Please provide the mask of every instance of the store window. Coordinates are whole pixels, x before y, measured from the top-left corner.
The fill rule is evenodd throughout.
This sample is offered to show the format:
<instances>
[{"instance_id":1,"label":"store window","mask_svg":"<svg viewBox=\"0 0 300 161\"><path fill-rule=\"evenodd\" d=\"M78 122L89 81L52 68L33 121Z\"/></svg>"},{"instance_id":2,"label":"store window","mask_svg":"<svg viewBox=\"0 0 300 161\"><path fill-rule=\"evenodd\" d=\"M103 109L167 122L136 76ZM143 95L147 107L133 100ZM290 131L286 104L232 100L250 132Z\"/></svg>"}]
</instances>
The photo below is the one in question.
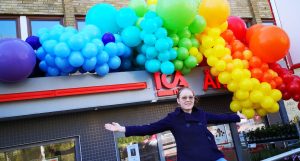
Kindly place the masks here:
<instances>
[{"instance_id":1,"label":"store window","mask_svg":"<svg viewBox=\"0 0 300 161\"><path fill-rule=\"evenodd\" d=\"M262 24L266 26L276 25L275 24L273 19L272 19L262 19Z\"/></svg>"},{"instance_id":2,"label":"store window","mask_svg":"<svg viewBox=\"0 0 300 161\"><path fill-rule=\"evenodd\" d=\"M244 21L247 27L248 28L252 26L253 25L252 20L251 18L242 18Z\"/></svg>"},{"instance_id":3,"label":"store window","mask_svg":"<svg viewBox=\"0 0 300 161\"><path fill-rule=\"evenodd\" d=\"M117 140L118 153L119 155L118 161L160 161L159 149L158 144L157 134L153 134L155 135L147 136L141 136L123 137L119 137Z\"/></svg>"},{"instance_id":4,"label":"store window","mask_svg":"<svg viewBox=\"0 0 300 161\"><path fill-rule=\"evenodd\" d=\"M61 17L28 17L28 33L29 35L33 35L37 36L39 29L43 28L47 28L51 29L53 26L61 24L62 26L63 22L63 18Z\"/></svg>"},{"instance_id":5,"label":"store window","mask_svg":"<svg viewBox=\"0 0 300 161\"><path fill-rule=\"evenodd\" d=\"M85 17L83 16L79 16L77 17L76 18L76 26L79 32L81 30L85 27Z\"/></svg>"},{"instance_id":6,"label":"store window","mask_svg":"<svg viewBox=\"0 0 300 161\"><path fill-rule=\"evenodd\" d=\"M53 142L49 142L36 144L6 149L0 149L0 161L73 161L80 160L75 156L77 155L76 150L76 145L77 139L68 139L66 140L62 140Z\"/></svg>"},{"instance_id":7,"label":"store window","mask_svg":"<svg viewBox=\"0 0 300 161\"><path fill-rule=\"evenodd\" d=\"M19 19L18 17L4 17L0 16L0 24L1 28L0 33L0 39L3 38L19 38L20 36Z\"/></svg>"}]
</instances>

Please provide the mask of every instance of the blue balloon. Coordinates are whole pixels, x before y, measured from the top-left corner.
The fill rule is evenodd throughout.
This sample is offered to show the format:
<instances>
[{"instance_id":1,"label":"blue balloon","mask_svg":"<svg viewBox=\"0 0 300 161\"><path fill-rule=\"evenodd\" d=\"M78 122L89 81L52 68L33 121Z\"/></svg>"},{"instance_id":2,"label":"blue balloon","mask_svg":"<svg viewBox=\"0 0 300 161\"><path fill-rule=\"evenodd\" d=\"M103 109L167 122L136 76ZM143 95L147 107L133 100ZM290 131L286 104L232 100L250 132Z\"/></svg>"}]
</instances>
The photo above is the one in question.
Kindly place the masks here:
<instances>
[{"instance_id":1,"label":"blue balloon","mask_svg":"<svg viewBox=\"0 0 300 161\"><path fill-rule=\"evenodd\" d=\"M45 41L42 45L44 49L47 53L54 54L54 49L57 43L57 41L55 40L49 40Z\"/></svg>"},{"instance_id":2,"label":"blue balloon","mask_svg":"<svg viewBox=\"0 0 300 161\"><path fill-rule=\"evenodd\" d=\"M95 57L90 58L92 59L86 59L82 67L84 70L89 72L90 71L94 70L96 66L97 62L97 58Z\"/></svg>"},{"instance_id":3,"label":"blue balloon","mask_svg":"<svg viewBox=\"0 0 300 161\"><path fill-rule=\"evenodd\" d=\"M65 32L61 34L59 40L61 42L67 42L70 38L71 37L75 34L71 32Z\"/></svg>"},{"instance_id":4,"label":"blue balloon","mask_svg":"<svg viewBox=\"0 0 300 161\"><path fill-rule=\"evenodd\" d=\"M144 53L145 54L149 46L145 44L144 43L141 47L141 53Z\"/></svg>"},{"instance_id":5,"label":"blue balloon","mask_svg":"<svg viewBox=\"0 0 300 161\"><path fill-rule=\"evenodd\" d=\"M126 28L126 27L134 25L137 20L137 15L136 17L135 11L130 8L126 7L122 8L118 11L118 12L116 16L116 20L118 25L122 28Z\"/></svg>"},{"instance_id":6,"label":"blue balloon","mask_svg":"<svg viewBox=\"0 0 300 161\"><path fill-rule=\"evenodd\" d=\"M98 51L102 51L104 47L104 46L103 42L99 39L93 39L92 42L97 46L98 50Z\"/></svg>"},{"instance_id":7,"label":"blue balloon","mask_svg":"<svg viewBox=\"0 0 300 161\"><path fill-rule=\"evenodd\" d=\"M169 44L169 48L172 48L174 44L173 40L169 37L166 37L165 39L168 43Z\"/></svg>"},{"instance_id":8,"label":"blue balloon","mask_svg":"<svg viewBox=\"0 0 300 161\"><path fill-rule=\"evenodd\" d=\"M141 42L140 33L140 29L134 26L129 26L131 27L127 27L122 31L121 36L124 43L126 45L130 47L134 47L138 46Z\"/></svg>"},{"instance_id":9,"label":"blue balloon","mask_svg":"<svg viewBox=\"0 0 300 161\"><path fill-rule=\"evenodd\" d=\"M117 42L116 45L118 50L117 55L118 56L123 56L123 55L126 51L126 47L123 43L119 42Z\"/></svg>"},{"instance_id":10,"label":"blue balloon","mask_svg":"<svg viewBox=\"0 0 300 161\"><path fill-rule=\"evenodd\" d=\"M161 64L159 60L155 59L150 59L152 60L147 60L145 64L145 69L149 72L153 73L161 71L160 70L160 68Z\"/></svg>"},{"instance_id":11,"label":"blue balloon","mask_svg":"<svg viewBox=\"0 0 300 161\"><path fill-rule=\"evenodd\" d=\"M145 56L146 55L140 54L138 54L136 58L136 61L138 65L143 66L144 66L147 59Z\"/></svg>"},{"instance_id":12,"label":"blue balloon","mask_svg":"<svg viewBox=\"0 0 300 161\"><path fill-rule=\"evenodd\" d=\"M177 56L177 54L176 50L172 48L172 49L169 50L170 58L169 60L175 60Z\"/></svg>"},{"instance_id":13,"label":"blue balloon","mask_svg":"<svg viewBox=\"0 0 300 161\"><path fill-rule=\"evenodd\" d=\"M44 47L41 47L37 49L36 54L37 58L40 60L44 60L46 55L46 53L43 48Z\"/></svg>"},{"instance_id":14,"label":"blue balloon","mask_svg":"<svg viewBox=\"0 0 300 161\"><path fill-rule=\"evenodd\" d=\"M39 37L35 36L30 36L28 37L27 37L25 41L35 50L37 50L40 46L41 48L41 44L39 40Z\"/></svg>"},{"instance_id":15,"label":"blue balloon","mask_svg":"<svg viewBox=\"0 0 300 161\"><path fill-rule=\"evenodd\" d=\"M105 33L102 37L102 41L104 44L105 45L110 42L115 42L115 38L113 34L109 33Z\"/></svg>"},{"instance_id":16,"label":"blue balloon","mask_svg":"<svg viewBox=\"0 0 300 161\"><path fill-rule=\"evenodd\" d=\"M170 53L167 51L165 51L158 54L158 60L160 60L162 62L170 60Z\"/></svg>"},{"instance_id":17,"label":"blue balloon","mask_svg":"<svg viewBox=\"0 0 300 161\"><path fill-rule=\"evenodd\" d=\"M97 64L100 65L101 65L108 62L109 58L109 54L107 52L103 51L97 55Z\"/></svg>"},{"instance_id":18,"label":"blue balloon","mask_svg":"<svg viewBox=\"0 0 300 161\"><path fill-rule=\"evenodd\" d=\"M55 63L58 68L62 70L66 68L70 67L70 65L67 59L62 58L58 57L55 58Z\"/></svg>"},{"instance_id":19,"label":"blue balloon","mask_svg":"<svg viewBox=\"0 0 300 161\"><path fill-rule=\"evenodd\" d=\"M76 29L72 26L67 26L65 29L65 33L71 33L76 34L78 32L77 29Z\"/></svg>"},{"instance_id":20,"label":"blue balloon","mask_svg":"<svg viewBox=\"0 0 300 161\"><path fill-rule=\"evenodd\" d=\"M156 35L157 39L162 38L166 38L168 33L167 34L167 30L164 28L158 28L155 32L155 37Z\"/></svg>"},{"instance_id":21,"label":"blue balloon","mask_svg":"<svg viewBox=\"0 0 300 161\"><path fill-rule=\"evenodd\" d=\"M117 55L118 53L118 49L116 44L111 42L107 44L106 44L104 48L104 50L108 53L110 57L113 57Z\"/></svg>"},{"instance_id":22,"label":"blue balloon","mask_svg":"<svg viewBox=\"0 0 300 161\"><path fill-rule=\"evenodd\" d=\"M147 33L146 31L142 30L140 33L140 38L143 39L144 39Z\"/></svg>"},{"instance_id":23,"label":"blue balloon","mask_svg":"<svg viewBox=\"0 0 300 161\"><path fill-rule=\"evenodd\" d=\"M153 59L157 57L158 53L156 49L154 48L156 47L148 47L148 49L146 51L146 55L147 59Z\"/></svg>"},{"instance_id":24,"label":"blue balloon","mask_svg":"<svg viewBox=\"0 0 300 161\"><path fill-rule=\"evenodd\" d=\"M101 3L102 4L97 4L93 6L87 11L86 18L85 20L86 24L90 24L94 25L98 27L102 33L110 32L113 33L117 33L119 30L119 28L116 21L116 17L117 11L113 5L109 4Z\"/></svg>"},{"instance_id":25,"label":"blue balloon","mask_svg":"<svg viewBox=\"0 0 300 161\"><path fill-rule=\"evenodd\" d=\"M100 76L104 76L109 73L109 68L108 64L105 63L105 64L98 66L97 66L95 70L98 75Z\"/></svg>"},{"instance_id":26,"label":"blue balloon","mask_svg":"<svg viewBox=\"0 0 300 161\"><path fill-rule=\"evenodd\" d=\"M114 34L115 40L115 42L121 42L122 40L121 36L118 34Z\"/></svg>"},{"instance_id":27,"label":"blue balloon","mask_svg":"<svg viewBox=\"0 0 300 161\"><path fill-rule=\"evenodd\" d=\"M167 40L165 39L161 39L163 38L159 39L158 39L155 44L155 48L160 52L167 50L169 48L169 44Z\"/></svg>"},{"instance_id":28,"label":"blue balloon","mask_svg":"<svg viewBox=\"0 0 300 161\"><path fill-rule=\"evenodd\" d=\"M142 27L142 29L146 31L148 33L154 33L158 28L158 26L155 20L151 19L145 19L142 21L145 21Z\"/></svg>"},{"instance_id":29,"label":"blue balloon","mask_svg":"<svg viewBox=\"0 0 300 161\"><path fill-rule=\"evenodd\" d=\"M129 59L122 59L121 62L121 68L126 71L127 70L129 70L132 66L131 60Z\"/></svg>"},{"instance_id":30,"label":"blue balloon","mask_svg":"<svg viewBox=\"0 0 300 161\"><path fill-rule=\"evenodd\" d=\"M156 39L156 37L152 34L146 34L144 37L144 43L148 45L155 45Z\"/></svg>"},{"instance_id":31,"label":"blue balloon","mask_svg":"<svg viewBox=\"0 0 300 161\"><path fill-rule=\"evenodd\" d=\"M54 54L59 57L64 58L68 57L71 51L69 48L69 47L65 42L61 42L57 44L54 49Z\"/></svg>"},{"instance_id":32,"label":"blue balloon","mask_svg":"<svg viewBox=\"0 0 300 161\"><path fill-rule=\"evenodd\" d=\"M62 30L57 29L54 29L50 30L49 34L49 38L55 40L59 41L60 37L63 32Z\"/></svg>"},{"instance_id":33,"label":"blue balloon","mask_svg":"<svg viewBox=\"0 0 300 161\"><path fill-rule=\"evenodd\" d=\"M154 18L154 20L156 23L158 27L162 27L163 25L163 20L159 17L158 16Z\"/></svg>"},{"instance_id":34,"label":"blue balloon","mask_svg":"<svg viewBox=\"0 0 300 161\"><path fill-rule=\"evenodd\" d=\"M162 63L161 66L161 72L164 74L170 75L170 74L174 73L175 69L175 68L174 64L169 61L166 61Z\"/></svg>"},{"instance_id":35,"label":"blue balloon","mask_svg":"<svg viewBox=\"0 0 300 161\"><path fill-rule=\"evenodd\" d=\"M50 36L49 37L49 33L46 33L42 34L40 37L39 35L39 40L42 45L45 41L49 40Z\"/></svg>"},{"instance_id":36,"label":"blue balloon","mask_svg":"<svg viewBox=\"0 0 300 161\"><path fill-rule=\"evenodd\" d=\"M57 76L61 73L60 72L57 68L53 67L48 67L48 68L47 72L48 76Z\"/></svg>"},{"instance_id":37,"label":"blue balloon","mask_svg":"<svg viewBox=\"0 0 300 161\"><path fill-rule=\"evenodd\" d=\"M97 46L93 43L88 43L83 47L82 51L82 55L86 58L91 58L96 56L98 52L98 50Z\"/></svg>"},{"instance_id":38,"label":"blue balloon","mask_svg":"<svg viewBox=\"0 0 300 161\"><path fill-rule=\"evenodd\" d=\"M68 41L68 44L71 49L75 51L78 51L82 49L85 44L86 43L84 39L81 35L77 34L76 34L71 37L70 38Z\"/></svg>"},{"instance_id":39,"label":"blue balloon","mask_svg":"<svg viewBox=\"0 0 300 161\"><path fill-rule=\"evenodd\" d=\"M111 69L115 69L119 68L121 64L121 59L117 56L113 56L115 57L112 57L109 59L108 64Z\"/></svg>"},{"instance_id":40,"label":"blue balloon","mask_svg":"<svg viewBox=\"0 0 300 161\"><path fill-rule=\"evenodd\" d=\"M45 28L40 28L38 31L37 35L36 36L40 37L45 34L49 32L49 29L44 27Z\"/></svg>"},{"instance_id":41,"label":"blue balloon","mask_svg":"<svg viewBox=\"0 0 300 161\"><path fill-rule=\"evenodd\" d=\"M39 67L42 71L47 72L48 68L48 66L46 62L47 61L42 60L44 61L42 61L39 63Z\"/></svg>"},{"instance_id":42,"label":"blue balloon","mask_svg":"<svg viewBox=\"0 0 300 161\"><path fill-rule=\"evenodd\" d=\"M70 55L68 59L69 62L71 66L75 67L79 67L83 65L84 61L84 57L82 56L80 52L76 51L73 51Z\"/></svg>"},{"instance_id":43,"label":"blue balloon","mask_svg":"<svg viewBox=\"0 0 300 161\"><path fill-rule=\"evenodd\" d=\"M78 70L77 69L73 67L70 65L71 66L66 66L68 67L62 69L61 68L62 72L67 73L74 73Z\"/></svg>"},{"instance_id":44,"label":"blue balloon","mask_svg":"<svg viewBox=\"0 0 300 161\"><path fill-rule=\"evenodd\" d=\"M57 66L55 64L55 57L53 57L49 54L46 54L45 59L45 60L47 64L48 65L53 67Z\"/></svg>"},{"instance_id":45,"label":"blue balloon","mask_svg":"<svg viewBox=\"0 0 300 161\"><path fill-rule=\"evenodd\" d=\"M152 11L148 11L145 15L144 17L147 19L154 18L158 15L156 13Z\"/></svg>"},{"instance_id":46,"label":"blue balloon","mask_svg":"<svg viewBox=\"0 0 300 161\"><path fill-rule=\"evenodd\" d=\"M122 56L123 58L127 58L131 57L132 53L132 52L131 48L130 48L125 45L125 51Z\"/></svg>"},{"instance_id":47,"label":"blue balloon","mask_svg":"<svg viewBox=\"0 0 300 161\"><path fill-rule=\"evenodd\" d=\"M93 39L93 38L97 38L101 36L101 32L97 26L93 25L85 25L85 27L80 31L86 33L89 37Z\"/></svg>"}]
</instances>

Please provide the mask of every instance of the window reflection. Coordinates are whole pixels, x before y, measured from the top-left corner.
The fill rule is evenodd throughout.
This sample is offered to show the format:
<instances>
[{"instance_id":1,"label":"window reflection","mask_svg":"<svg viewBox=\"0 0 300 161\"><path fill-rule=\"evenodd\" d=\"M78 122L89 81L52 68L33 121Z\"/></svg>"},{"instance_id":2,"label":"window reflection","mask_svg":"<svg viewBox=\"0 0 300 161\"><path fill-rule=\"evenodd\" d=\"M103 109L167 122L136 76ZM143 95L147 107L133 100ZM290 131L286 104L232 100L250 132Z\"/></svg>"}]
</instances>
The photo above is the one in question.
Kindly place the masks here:
<instances>
[{"instance_id":1,"label":"window reflection","mask_svg":"<svg viewBox=\"0 0 300 161\"><path fill-rule=\"evenodd\" d=\"M1 20L0 18L0 24L1 28L0 33L0 38L17 38L17 21L13 19L3 19Z\"/></svg>"},{"instance_id":2,"label":"window reflection","mask_svg":"<svg viewBox=\"0 0 300 161\"><path fill-rule=\"evenodd\" d=\"M51 29L53 26L58 25L60 24L60 20L32 20L30 21L31 29L31 35L33 35L37 36L37 34L39 30L39 29L43 28L47 28Z\"/></svg>"}]
</instances>

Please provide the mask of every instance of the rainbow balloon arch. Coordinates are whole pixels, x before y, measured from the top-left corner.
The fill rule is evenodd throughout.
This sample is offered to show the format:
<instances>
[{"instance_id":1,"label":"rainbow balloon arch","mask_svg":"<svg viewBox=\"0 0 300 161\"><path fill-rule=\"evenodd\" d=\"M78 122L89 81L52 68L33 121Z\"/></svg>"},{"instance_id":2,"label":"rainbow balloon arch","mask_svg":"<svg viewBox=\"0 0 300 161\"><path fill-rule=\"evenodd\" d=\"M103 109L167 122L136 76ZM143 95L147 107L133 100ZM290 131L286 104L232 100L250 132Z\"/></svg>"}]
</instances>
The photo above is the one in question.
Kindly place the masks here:
<instances>
[{"instance_id":1,"label":"rainbow balloon arch","mask_svg":"<svg viewBox=\"0 0 300 161\"><path fill-rule=\"evenodd\" d=\"M284 57L288 52L290 45L288 36L281 28L274 26L265 26L257 24L247 29L245 22L240 17L230 16L230 8L227 0L175 0L171 2L167 0L148 0L146 4L145 0L130 0L129 5L118 10L112 4L96 4L89 9L86 15L86 26L80 32L72 27L55 26L51 29L44 28L40 29L37 36L27 37L26 42L16 39L0 39L0 82L16 82L27 78L31 73L35 65L35 58L37 58L39 67L48 76L68 75L77 71L95 73L103 77L110 72L143 69L151 73L159 72L171 74L178 70L183 74L189 74L191 70L201 63L207 63L210 68L211 74L217 77L220 83L224 84L230 92L234 92L230 108L234 112L240 111L248 118L252 118L256 114L263 116L269 113L278 112L279 106L278 101L282 99L287 100L291 98L298 102L300 101L300 78L292 74L289 70L282 68L276 62ZM300 102L297 106L300 110ZM8 72L8 68L13 69Z\"/></svg>"}]
</instances>

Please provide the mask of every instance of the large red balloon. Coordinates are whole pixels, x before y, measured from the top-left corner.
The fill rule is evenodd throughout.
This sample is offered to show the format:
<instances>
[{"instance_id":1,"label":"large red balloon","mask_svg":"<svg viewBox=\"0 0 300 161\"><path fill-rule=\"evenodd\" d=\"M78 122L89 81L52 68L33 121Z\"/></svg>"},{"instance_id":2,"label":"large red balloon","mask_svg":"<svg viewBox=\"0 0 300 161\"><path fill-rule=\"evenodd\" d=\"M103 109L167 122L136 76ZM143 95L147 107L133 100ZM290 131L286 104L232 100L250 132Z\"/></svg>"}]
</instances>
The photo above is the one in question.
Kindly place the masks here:
<instances>
[{"instance_id":1,"label":"large red balloon","mask_svg":"<svg viewBox=\"0 0 300 161\"><path fill-rule=\"evenodd\" d=\"M260 57L264 62L271 63L275 62L279 60L285 56L288 52L290 45L290 41L288 35L280 28L276 26L266 26L255 32L250 41L249 46L254 55Z\"/></svg>"},{"instance_id":2,"label":"large red balloon","mask_svg":"<svg viewBox=\"0 0 300 161\"><path fill-rule=\"evenodd\" d=\"M233 32L235 37L239 40L243 42L245 42L247 27L244 21L244 20L239 17L235 16L231 16L227 19L228 25L228 29L229 29Z\"/></svg>"}]
</instances>

